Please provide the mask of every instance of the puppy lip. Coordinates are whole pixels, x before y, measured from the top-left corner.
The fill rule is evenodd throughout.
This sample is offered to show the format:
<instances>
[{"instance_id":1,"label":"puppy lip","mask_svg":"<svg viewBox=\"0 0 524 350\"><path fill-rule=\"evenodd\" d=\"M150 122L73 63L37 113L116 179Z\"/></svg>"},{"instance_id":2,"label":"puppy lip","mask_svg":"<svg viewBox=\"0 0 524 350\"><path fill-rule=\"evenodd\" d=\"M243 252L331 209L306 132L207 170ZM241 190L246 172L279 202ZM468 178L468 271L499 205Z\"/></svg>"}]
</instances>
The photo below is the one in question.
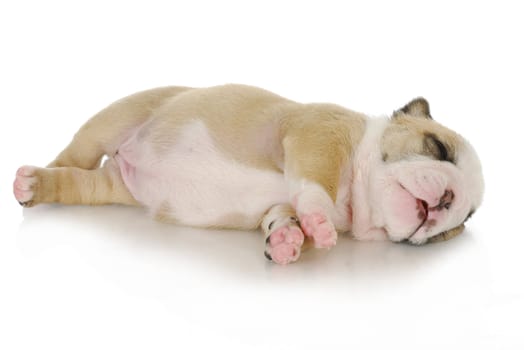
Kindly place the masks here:
<instances>
[{"instance_id":1,"label":"puppy lip","mask_svg":"<svg viewBox=\"0 0 524 350\"><path fill-rule=\"evenodd\" d=\"M411 239L424 225L427 222L429 214L429 208L428 203L424 200L417 198L416 199L418 213L418 217L421 221L417 228L404 240L413 243Z\"/></svg>"},{"instance_id":2,"label":"puppy lip","mask_svg":"<svg viewBox=\"0 0 524 350\"><path fill-rule=\"evenodd\" d=\"M416 203L416 209L418 212L418 218L420 221L420 223L413 232L399 242L406 242L415 243L410 240L414 235L418 233L421 228L425 225L428 220L429 214L432 209L429 205L427 201L421 198L417 198L409 189L400 182L399 181L399 186L413 197Z\"/></svg>"},{"instance_id":3,"label":"puppy lip","mask_svg":"<svg viewBox=\"0 0 524 350\"><path fill-rule=\"evenodd\" d=\"M418 218L425 221L428 217L430 208L429 207L428 203L424 200L419 198L416 198L417 208L418 212Z\"/></svg>"}]
</instances>

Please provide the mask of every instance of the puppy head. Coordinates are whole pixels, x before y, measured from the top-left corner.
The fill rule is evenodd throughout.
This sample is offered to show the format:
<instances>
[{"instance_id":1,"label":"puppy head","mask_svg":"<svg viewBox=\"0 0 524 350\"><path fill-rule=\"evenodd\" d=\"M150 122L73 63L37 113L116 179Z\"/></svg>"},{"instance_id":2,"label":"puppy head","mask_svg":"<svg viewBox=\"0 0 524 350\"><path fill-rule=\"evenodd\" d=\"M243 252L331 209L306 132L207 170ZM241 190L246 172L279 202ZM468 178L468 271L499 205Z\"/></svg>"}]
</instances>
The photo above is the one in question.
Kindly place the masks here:
<instances>
[{"instance_id":1,"label":"puppy head","mask_svg":"<svg viewBox=\"0 0 524 350\"><path fill-rule=\"evenodd\" d=\"M481 204L484 188L484 184L480 162L476 153L472 147L463 137L434 121L431 116L428 102L422 98L417 98L393 114L380 139L381 160L370 169L369 180L369 204L373 226L383 228L390 240L398 242L404 241L418 245L452 238L463 231L465 222Z\"/></svg>"}]
</instances>

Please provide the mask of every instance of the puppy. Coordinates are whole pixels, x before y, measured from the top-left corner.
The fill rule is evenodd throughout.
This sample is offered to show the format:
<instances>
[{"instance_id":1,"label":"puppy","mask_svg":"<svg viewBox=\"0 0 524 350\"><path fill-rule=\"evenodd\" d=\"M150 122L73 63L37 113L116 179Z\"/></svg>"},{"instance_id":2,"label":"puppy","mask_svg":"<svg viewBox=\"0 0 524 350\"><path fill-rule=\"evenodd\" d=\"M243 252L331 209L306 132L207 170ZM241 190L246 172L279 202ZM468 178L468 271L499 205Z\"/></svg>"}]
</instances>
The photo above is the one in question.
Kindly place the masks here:
<instances>
[{"instance_id":1,"label":"puppy","mask_svg":"<svg viewBox=\"0 0 524 350\"><path fill-rule=\"evenodd\" d=\"M114 103L90 119L77 133L69 145L45 168L22 166L17 172L13 190L16 198L25 208L41 203L86 204L97 205L114 203L145 206L155 219L191 226L248 229L261 228L266 238L265 256L279 265L297 261L306 240L317 248L332 248L337 242L337 232L351 232L355 238L363 240L388 240L419 245L448 239L462 232L466 221L481 204L484 186L480 162L472 146L462 137L432 120L427 100L416 98L388 118L374 118L331 104L300 104L255 87L235 85L206 88L167 87L137 93ZM104 154L108 159L100 166Z\"/></svg>"}]
</instances>

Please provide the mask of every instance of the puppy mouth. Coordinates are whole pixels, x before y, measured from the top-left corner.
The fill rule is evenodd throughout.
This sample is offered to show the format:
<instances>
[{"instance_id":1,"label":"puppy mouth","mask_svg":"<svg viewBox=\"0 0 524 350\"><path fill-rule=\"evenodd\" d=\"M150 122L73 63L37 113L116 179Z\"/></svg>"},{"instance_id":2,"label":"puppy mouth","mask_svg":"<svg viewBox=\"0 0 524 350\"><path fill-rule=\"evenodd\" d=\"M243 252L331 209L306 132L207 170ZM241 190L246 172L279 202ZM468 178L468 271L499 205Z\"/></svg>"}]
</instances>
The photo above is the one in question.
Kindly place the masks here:
<instances>
[{"instance_id":1,"label":"puppy mouth","mask_svg":"<svg viewBox=\"0 0 524 350\"><path fill-rule=\"evenodd\" d=\"M404 186L400 183L400 187L405 191L409 193L415 199L416 203L416 209L418 213L417 217L420 221L420 224L416 227L414 231L405 238L400 241L403 242L410 242L410 240L421 228L427 221L428 219L430 209L428 203L424 200L416 197Z\"/></svg>"},{"instance_id":2,"label":"puppy mouth","mask_svg":"<svg viewBox=\"0 0 524 350\"><path fill-rule=\"evenodd\" d=\"M400 241L407 243L414 244L411 240L411 239L424 225L427 222L429 214L430 209L428 203L424 200L417 198L416 197L416 202L418 214L418 218L420 221L420 223L412 233L407 237Z\"/></svg>"},{"instance_id":3,"label":"puppy mouth","mask_svg":"<svg viewBox=\"0 0 524 350\"><path fill-rule=\"evenodd\" d=\"M429 207L428 203L424 200L417 198L416 197L416 202L418 214L418 218L424 223L427 219L429 214Z\"/></svg>"},{"instance_id":4,"label":"puppy mouth","mask_svg":"<svg viewBox=\"0 0 524 350\"><path fill-rule=\"evenodd\" d=\"M418 232L423 225L427 222L429 214L429 207L428 203L424 200L417 198L416 197L416 202L418 214L418 219L422 220L421 221L420 223L413 232L407 238L408 241Z\"/></svg>"},{"instance_id":5,"label":"puppy mouth","mask_svg":"<svg viewBox=\"0 0 524 350\"><path fill-rule=\"evenodd\" d=\"M417 207L418 213L418 217L421 221L420 225L416 229L408 238L408 239L415 235L420 228L427 223L430 227L435 225L435 220L433 219L428 221L429 213L436 211L449 210L450 207L455 196L453 190L445 190L444 194L441 197L438 204L433 207L429 207L428 203L424 199L416 198Z\"/></svg>"},{"instance_id":6,"label":"puppy mouth","mask_svg":"<svg viewBox=\"0 0 524 350\"><path fill-rule=\"evenodd\" d=\"M415 201L416 205L417 216L419 223L413 231L405 238L399 241L417 245L423 244L426 241L422 242L414 241L413 238L425 225L427 230L436 225L436 221L434 217L430 218L430 214L434 212L440 212L444 210L449 210L452 205L455 195L452 189L446 189L442 195L439 201L435 206L431 207L430 206L427 201L414 195L405 187L401 184L401 188L407 192L412 196Z\"/></svg>"}]
</instances>

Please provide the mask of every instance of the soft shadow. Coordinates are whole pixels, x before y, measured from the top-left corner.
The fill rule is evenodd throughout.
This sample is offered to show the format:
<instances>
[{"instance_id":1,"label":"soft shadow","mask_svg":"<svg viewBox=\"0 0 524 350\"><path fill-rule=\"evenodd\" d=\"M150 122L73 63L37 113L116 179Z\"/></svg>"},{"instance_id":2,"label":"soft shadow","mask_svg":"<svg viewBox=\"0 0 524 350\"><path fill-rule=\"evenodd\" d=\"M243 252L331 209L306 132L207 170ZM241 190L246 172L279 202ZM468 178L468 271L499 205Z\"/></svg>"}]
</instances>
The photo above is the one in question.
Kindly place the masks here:
<instances>
[{"instance_id":1,"label":"soft shadow","mask_svg":"<svg viewBox=\"0 0 524 350\"><path fill-rule=\"evenodd\" d=\"M33 245L34 241L42 243L42 234L48 234L49 239L63 239L63 235L53 233L53 228L58 232L68 229L67 234L73 237L77 234L83 235L86 231L101 240L107 239L115 240L124 246L140 247L145 250L170 251L174 253L181 252L190 252L195 255L195 259L217 260L216 264L223 256L225 263L236 262L234 256L243 255L240 251L244 251L262 256L261 250L263 246L262 237L258 232L226 230L212 230L195 228L162 223L152 220L142 208L119 206L92 207L82 206L41 205L34 208L24 209L24 218L19 228L19 245L21 250Z\"/></svg>"},{"instance_id":2,"label":"soft shadow","mask_svg":"<svg viewBox=\"0 0 524 350\"><path fill-rule=\"evenodd\" d=\"M294 283L298 281L318 280L375 281L384 281L401 278L412 278L447 256L465 249L474 243L474 238L468 231L453 240L418 247L388 242L359 242L344 236L340 237L337 246L329 251L312 249L304 252L298 263L282 267L267 261L263 255L264 242L261 233L253 231L215 230L199 229L160 223L152 220L147 216L144 209L119 206L91 207L82 206L41 205L24 211L24 219L20 226L18 238L20 250L30 255L61 243L66 239L71 245L80 244L88 235L95 243L110 240L120 249L139 255L145 253L160 255L166 258L158 261L177 264L183 256L184 263L210 269L220 274L252 279L285 283ZM83 237L75 242L75 236Z\"/></svg>"}]
</instances>

